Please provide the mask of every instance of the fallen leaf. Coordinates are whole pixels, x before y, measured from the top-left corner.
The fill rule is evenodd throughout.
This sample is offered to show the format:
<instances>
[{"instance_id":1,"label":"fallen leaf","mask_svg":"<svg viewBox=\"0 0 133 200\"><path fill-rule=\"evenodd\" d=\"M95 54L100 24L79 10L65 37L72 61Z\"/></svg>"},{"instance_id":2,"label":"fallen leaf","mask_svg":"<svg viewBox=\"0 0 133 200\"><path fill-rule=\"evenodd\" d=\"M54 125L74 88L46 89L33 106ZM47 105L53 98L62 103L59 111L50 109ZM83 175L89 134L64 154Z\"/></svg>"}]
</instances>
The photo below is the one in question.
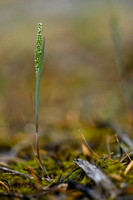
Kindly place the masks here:
<instances>
[{"instance_id":1,"label":"fallen leaf","mask_svg":"<svg viewBox=\"0 0 133 200\"><path fill-rule=\"evenodd\" d=\"M90 157L91 156L91 152L90 151L84 143L81 144L82 151L85 156L89 156Z\"/></svg>"},{"instance_id":2,"label":"fallen leaf","mask_svg":"<svg viewBox=\"0 0 133 200\"><path fill-rule=\"evenodd\" d=\"M131 169L133 166L133 161L131 161L128 165L126 169L125 170L124 174L126 175Z\"/></svg>"},{"instance_id":3,"label":"fallen leaf","mask_svg":"<svg viewBox=\"0 0 133 200\"><path fill-rule=\"evenodd\" d=\"M122 181L122 177L118 174L109 174L110 177L119 181Z\"/></svg>"}]
</instances>

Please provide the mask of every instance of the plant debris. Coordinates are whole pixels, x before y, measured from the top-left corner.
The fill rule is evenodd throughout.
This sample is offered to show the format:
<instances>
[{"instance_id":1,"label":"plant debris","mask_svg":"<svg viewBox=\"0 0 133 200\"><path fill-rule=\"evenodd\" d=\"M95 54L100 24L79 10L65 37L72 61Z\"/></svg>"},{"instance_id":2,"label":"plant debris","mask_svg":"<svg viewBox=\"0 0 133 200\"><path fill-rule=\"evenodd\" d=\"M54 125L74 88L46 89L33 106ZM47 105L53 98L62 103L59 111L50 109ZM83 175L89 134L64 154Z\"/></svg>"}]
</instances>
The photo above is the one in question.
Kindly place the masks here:
<instances>
[{"instance_id":1,"label":"plant debris","mask_svg":"<svg viewBox=\"0 0 133 200\"><path fill-rule=\"evenodd\" d=\"M87 161L80 159L76 159L74 160L75 164L76 164L81 168L82 168L86 175L94 181L99 188L103 191L104 191L103 197L105 198L108 197L116 198L119 193L120 195L120 192L113 182L110 179L106 174L101 171L103 170L100 170L97 166L93 164L93 165L91 164Z\"/></svg>"}]
</instances>

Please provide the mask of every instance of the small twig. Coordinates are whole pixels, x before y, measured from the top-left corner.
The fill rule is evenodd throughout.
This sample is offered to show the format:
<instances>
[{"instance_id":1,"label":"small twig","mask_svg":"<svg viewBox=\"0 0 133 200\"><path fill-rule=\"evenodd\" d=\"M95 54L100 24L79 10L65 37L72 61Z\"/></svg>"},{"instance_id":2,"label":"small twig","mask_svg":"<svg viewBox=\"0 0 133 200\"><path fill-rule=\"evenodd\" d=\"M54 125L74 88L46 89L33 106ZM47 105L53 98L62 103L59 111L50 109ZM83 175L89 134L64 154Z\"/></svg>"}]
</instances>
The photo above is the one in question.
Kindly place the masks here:
<instances>
[{"instance_id":1,"label":"small twig","mask_svg":"<svg viewBox=\"0 0 133 200\"><path fill-rule=\"evenodd\" d=\"M13 170L5 167L1 167L0 165L0 170L10 173L14 174L21 175L27 178L34 179L33 177L25 173L17 172L19 171Z\"/></svg>"},{"instance_id":2,"label":"small twig","mask_svg":"<svg viewBox=\"0 0 133 200\"><path fill-rule=\"evenodd\" d=\"M62 179L61 178L61 182L63 182L72 174L79 169L81 168L78 167L76 168L65 177Z\"/></svg>"},{"instance_id":3,"label":"small twig","mask_svg":"<svg viewBox=\"0 0 133 200\"><path fill-rule=\"evenodd\" d=\"M132 161L129 155L124 147L120 144L117 134L115 134L115 135L117 142L121 149L123 149L125 152L130 161Z\"/></svg>"},{"instance_id":4,"label":"small twig","mask_svg":"<svg viewBox=\"0 0 133 200\"><path fill-rule=\"evenodd\" d=\"M8 191L6 192L10 192L10 190L8 186L2 181L0 181L0 185L1 185Z\"/></svg>"},{"instance_id":5,"label":"small twig","mask_svg":"<svg viewBox=\"0 0 133 200\"><path fill-rule=\"evenodd\" d=\"M87 142L83 134L82 135L83 139L85 142L85 143L89 149L96 157L100 158L100 156L93 151Z\"/></svg>"},{"instance_id":6,"label":"small twig","mask_svg":"<svg viewBox=\"0 0 133 200\"><path fill-rule=\"evenodd\" d=\"M133 140L129 137L127 133L126 133L121 129L119 125L113 122L114 123L109 123L109 125L119 137L129 148L133 149Z\"/></svg>"},{"instance_id":7,"label":"small twig","mask_svg":"<svg viewBox=\"0 0 133 200\"><path fill-rule=\"evenodd\" d=\"M107 137L107 149L110 156L111 154L110 144L109 141L110 137L108 135Z\"/></svg>"}]
</instances>

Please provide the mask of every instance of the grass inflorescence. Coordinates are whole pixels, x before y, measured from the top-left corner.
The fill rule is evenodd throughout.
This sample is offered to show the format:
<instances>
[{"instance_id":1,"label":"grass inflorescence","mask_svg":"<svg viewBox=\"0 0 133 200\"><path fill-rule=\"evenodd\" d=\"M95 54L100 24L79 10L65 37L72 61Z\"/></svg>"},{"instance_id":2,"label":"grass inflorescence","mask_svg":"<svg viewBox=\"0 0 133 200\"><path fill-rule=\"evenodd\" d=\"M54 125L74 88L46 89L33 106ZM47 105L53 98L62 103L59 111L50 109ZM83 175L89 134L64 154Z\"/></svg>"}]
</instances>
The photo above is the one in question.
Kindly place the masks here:
<instances>
[{"instance_id":1,"label":"grass inflorescence","mask_svg":"<svg viewBox=\"0 0 133 200\"><path fill-rule=\"evenodd\" d=\"M43 42L42 40L42 33L41 35L42 29L42 23L39 23L38 26L37 41L35 55L35 60L36 64L35 68L36 76L36 98L35 115L36 131L36 158L41 168L45 175L46 173L47 175L47 171L45 167L42 163L40 156L39 149L39 126L38 117L39 105L40 89L41 74L43 66L44 60L44 48L45 38Z\"/></svg>"}]
</instances>

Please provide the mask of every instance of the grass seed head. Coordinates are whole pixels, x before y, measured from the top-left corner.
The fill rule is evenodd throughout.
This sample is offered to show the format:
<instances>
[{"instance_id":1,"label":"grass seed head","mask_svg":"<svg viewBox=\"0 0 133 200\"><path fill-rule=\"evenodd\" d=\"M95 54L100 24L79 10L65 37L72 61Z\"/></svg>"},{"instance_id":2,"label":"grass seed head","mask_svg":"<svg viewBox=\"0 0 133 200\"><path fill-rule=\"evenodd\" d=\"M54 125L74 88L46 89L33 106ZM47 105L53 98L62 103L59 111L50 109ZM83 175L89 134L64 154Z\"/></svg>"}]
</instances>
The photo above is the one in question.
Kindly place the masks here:
<instances>
[{"instance_id":1,"label":"grass seed head","mask_svg":"<svg viewBox=\"0 0 133 200\"><path fill-rule=\"evenodd\" d=\"M35 67L36 75L37 75L40 69L40 63L42 51L42 33L41 35L42 29L42 23L39 23L38 26L37 41L36 39L37 44L36 45L35 56L35 60L36 64Z\"/></svg>"}]
</instances>

